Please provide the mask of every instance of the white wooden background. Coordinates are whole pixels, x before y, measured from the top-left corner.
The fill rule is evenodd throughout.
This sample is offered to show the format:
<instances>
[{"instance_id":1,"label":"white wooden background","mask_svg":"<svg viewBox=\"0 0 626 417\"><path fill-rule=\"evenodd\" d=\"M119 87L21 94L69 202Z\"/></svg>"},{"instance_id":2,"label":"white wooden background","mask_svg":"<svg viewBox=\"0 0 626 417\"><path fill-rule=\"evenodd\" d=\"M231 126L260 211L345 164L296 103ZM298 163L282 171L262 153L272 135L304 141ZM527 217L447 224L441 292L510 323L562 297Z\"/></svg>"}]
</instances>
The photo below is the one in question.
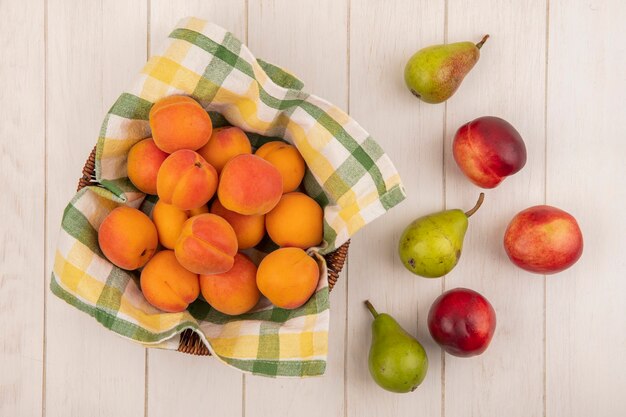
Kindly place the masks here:
<instances>
[{"instance_id":1,"label":"white wooden background","mask_svg":"<svg viewBox=\"0 0 626 417\"><path fill-rule=\"evenodd\" d=\"M564 417L618 417L626 415L626 237L626 105L626 2L619 0L525 0L521 1L405 0L189 0L0 0L0 417L27 416L293 416ZM353 239L348 266L332 296L331 344L326 377L306 380L274 380L242 375L210 359L142 348L120 338L50 294L48 289L52 257L62 211L73 192L85 159L94 144L104 113L143 65L153 45L165 37L179 18L190 15L209 19L237 34L257 56L292 70L304 80L308 89L346 109L376 138L393 159L404 180L409 198L383 220L370 225ZM403 227L413 218L439 209L472 206L479 191L461 175L450 154L451 139L459 125L481 115L501 115L519 129L528 147L528 163L521 172L487 193L486 204L472 219L460 265L443 280L426 280L408 274L396 257L396 242ZM522 208L541 203L555 204L577 216L585 237L585 252L580 262L566 272L545 278L518 270L506 259L501 242L507 221ZM413 394L397 395L382 391L369 378L366 361L371 320L361 302L366 298L393 315L425 344L431 363L425 383ZM459 286L471 287L487 296L497 310L498 326L493 343L484 355L469 360L443 355L428 335L425 320L430 303L444 290ZM429 105L418 102L403 86L402 69L410 54L427 44L479 39L485 33L491 34L479 63L447 105Z\"/></svg>"}]
</instances>

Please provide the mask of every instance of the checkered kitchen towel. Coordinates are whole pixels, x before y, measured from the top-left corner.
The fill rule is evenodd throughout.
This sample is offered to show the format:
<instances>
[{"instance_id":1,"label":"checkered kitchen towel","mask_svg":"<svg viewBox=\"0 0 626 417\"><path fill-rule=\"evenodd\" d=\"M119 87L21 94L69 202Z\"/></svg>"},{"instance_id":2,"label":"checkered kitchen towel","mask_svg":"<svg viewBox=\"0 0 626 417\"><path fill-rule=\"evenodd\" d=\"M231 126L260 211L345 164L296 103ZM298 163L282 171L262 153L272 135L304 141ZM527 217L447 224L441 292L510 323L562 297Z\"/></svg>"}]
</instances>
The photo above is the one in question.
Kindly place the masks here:
<instances>
[{"instance_id":1,"label":"checkered kitchen towel","mask_svg":"<svg viewBox=\"0 0 626 417\"><path fill-rule=\"evenodd\" d=\"M72 305L89 314L106 327L123 336L150 347L177 349L182 330L192 328L220 361L244 371L262 375L298 377L324 374L328 347L329 313L328 285L323 255L337 248L359 229L403 200L405 196L399 175L391 162L374 140L342 110L322 99L301 91L302 83L281 69L256 59L244 45L226 30L196 18L182 20L170 35L161 51L150 59L129 91L122 94L105 117L97 146L96 177L98 185L85 188L76 194L64 212L51 283L52 292ZM316 293L303 307L293 310L276 309L263 299L254 311L237 317L225 316L212 309L203 300L197 300L183 313L165 313L149 305L140 292L137 274L116 268L102 255L97 242L97 231L104 217L116 206L124 204L150 212L155 200L137 191L127 178L126 159L129 148L142 138L150 137L148 114L153 103L162 97L176 94L191 95L208 110L217 126L227 123L238 126L249 133L253 145L279 138L294 144L300 151L308 166L304 184L307 193L315 198L324 209L324 243L308 252L321 264L321 278Z\"/></svg>"}]
</instances>

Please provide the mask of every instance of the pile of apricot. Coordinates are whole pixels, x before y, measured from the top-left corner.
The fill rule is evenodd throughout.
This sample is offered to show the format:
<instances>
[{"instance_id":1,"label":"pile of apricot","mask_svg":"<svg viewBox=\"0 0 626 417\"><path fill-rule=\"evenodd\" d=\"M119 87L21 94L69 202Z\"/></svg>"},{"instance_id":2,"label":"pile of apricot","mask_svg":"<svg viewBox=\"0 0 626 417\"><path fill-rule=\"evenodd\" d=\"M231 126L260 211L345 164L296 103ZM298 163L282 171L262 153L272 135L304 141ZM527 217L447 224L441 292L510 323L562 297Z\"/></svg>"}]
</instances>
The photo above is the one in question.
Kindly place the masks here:
<instances>
[{"instance_id":1,"label":"pile of apricot","mask_svg":"<svg viewBox=\"0 0 626 417\"><path fill-rule=\"evenodd\" d=\"M305 172L305 162L295 147L280 141L267 142L254 152L246 134L237 127L213 128L209 115L199 103L187 96L170 96L155 103L149 115L152 136L135 144L129 151L127 165L128 178L141 192L159 196L150 218L139 210L125 206L114 209L102 222L98 232L99 245L104 255L115 265L126 270L142 269L140 277L141 290L149 303L165 312L182 312L201 295L216 310L229 315L243 314L256 306L262 294L278 307L289 309L300 307L311 297L317 287L320 271L316 262L304 250L321 243L323 231L323 213L321 207L307 195L298 191ZM266 235L279 247L264 258L258 266L242 251L257 246Z\"/></svg>"}]
</instances>

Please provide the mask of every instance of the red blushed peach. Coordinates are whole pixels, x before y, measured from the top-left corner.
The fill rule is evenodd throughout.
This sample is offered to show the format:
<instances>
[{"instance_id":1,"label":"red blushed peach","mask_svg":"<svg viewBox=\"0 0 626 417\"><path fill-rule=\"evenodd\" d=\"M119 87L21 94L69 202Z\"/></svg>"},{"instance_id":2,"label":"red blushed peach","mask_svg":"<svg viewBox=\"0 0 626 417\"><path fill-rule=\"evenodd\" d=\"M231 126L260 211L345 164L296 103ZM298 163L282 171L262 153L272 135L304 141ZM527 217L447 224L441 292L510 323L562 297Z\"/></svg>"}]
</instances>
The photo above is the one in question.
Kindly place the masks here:
<instances>
[{"instance_id":1,"label":"red blushed peach","mask_svg":"<svg viewBox=\"0 0 626 417\"><path fill-rule=\"evenodd\" d=\"M143 294L148 302L155 307L161 310L174 313L186 310L189 304L196 300L200 292L198 275L187 270L178 262L173 251L169 250L163 250L154 255L141 272L140 280L140 284Z\"/></svg>"},{"instance_id":2,"label":"red blushed peach","mask_svg":"<svg viewBox=\"0 0 626 417\"><path fill-rule=\"evenodd\" d=\"M511 124L504 120L496 117L481 117L461 126L456 133L453 143L453 156L458 165L465 175L475 184L483 188L494 188L506 177L516 173L523 168L526 162L526 150L524 142L520 135Z\"/></svg>"},{"instance_id":3,"label":"red blushed peach","mask_svg":"<svg viewBox=\"0 0 626 417\"><path fill-rule=\"evenodd\" d=\"M244 215L228 210L222 206L220 202L216 198L211 207L211 213L215 214L225 219L233 228L237 236L238 246L240 250L254 247L261 241L265 233L265 215Z\"/></svg>"},{"instance_id":4,"label":"red blushed peach","mask_svg":"<svg viewBox=\"0 0 626 417\"><path fill-rule=\"evenodd\" d=\"M157 191L157 174L160 167L163 162L169 155L162 151L157 147L152 139L148 138L140 141L133 146L128 153L127 168L127 173L128 177L135 187L146 194L156 195Z\"/></svg>"},{"instance_id":5,"label":"red blushed peach","mask_svg":"<svg viewBox=\"0 0 626 417\"><path fill-rule=\"evenodd\" d=\"M222 205L229 210L246 215L258 215L268 213L278 202L282 194L282 178L280 172L271 164L256 155L238 155L229 161L222 171L218 188L218 197Z\"/></svg>"},{"instance_id":6,"label":"red blushed peach","mask_svg":"<svg viewBox=\"0 0 626 417\"><path fill-rule=\"evenodd\" d=\"M185 149L196 150L205 145L212 135L212 123L208 114L199 103L189 97L183 96L170 96L157 101L150 110L149 121L154 141L158 148L168 153L172 153L178 150Z\"/></svg>"},{"instance_id":7,"label":"red blushed peach","mask_svg":"<svg viewBox=\"0 0 626 417\"><path fill-rule=\"evenodd\" d=\"M504 238L504 246L508 256L514 264L528 271L543 274L551 274L559 272L570 267L581 257L583 249L583 238L582 233L574 217L568 213L555 207L541 205L528 208L517 214L508 225Z\"/></svg>"},{"instance_id":8,"label":"red blushed peach","mask_svg":"<svg viewBox=\"0 0 626 417\"><path fill-rule=\"evenodd\" d=\"M205 146L198 150L198 153L204 157L214 167L219 174L227 162L234 157L241 154L250 154L252 151L251 145L245 133L239 127L223 127L214 129L210 140Z\"/></svg>"},{"instance_id":9,"label":"red blushed peach","mask_svg":"<svg viewBox=\"0 0 626 417\"><path fill-rule=\"evenodd\" d=\"M206 301L215 309L227 315L239 315L247 312L253 308L259 300L260 294L256 284L256 276L257 268L253 262L244 254L239 253L235 255L233 267L225 273L209 275L200 275L200 282L201 291Z\"/></svg>"},{"instance_id":10,"label":"red blushed peach","mask_svg":"<svg viewBox=\"0 0 626 417\"><path fill-rule=\"evenodd\" d=\"M145 265L155 252L158 244L157 230L147 215L136 209L124 206L120 206L109 213L100 225L98 232L98 240L100 248L107 259L120 268L127 270L135 270Z\"/></svg>"},{"instance_id":11,"label":"red blushed peach","mask_svg":"<svg viewBox=\"0 0 626 417\"><path fill-rule=\"evenodd\" d=\"M213 214L200 214L189 219L185 223L175 246L175 253L178 260L184 267L193 272L206 275L227 272L233 265L235 255L238 249L236 236L233 229L225 219Z\"/></svg>"},{"instance_id":12,"label":"red blushed peach","mask_svg":"<svg viewBox=\"0 0 626 417\"><path fill-rule=\"evenodd\" d=\"M157 190L159 198L164 202L175 206L182 210L191 210L206 204L214 196L218 182L218 177L214 168L195 152L190 150L179 150L169 156L162 164L157 177Z\"/></svg>"}]
</instances>

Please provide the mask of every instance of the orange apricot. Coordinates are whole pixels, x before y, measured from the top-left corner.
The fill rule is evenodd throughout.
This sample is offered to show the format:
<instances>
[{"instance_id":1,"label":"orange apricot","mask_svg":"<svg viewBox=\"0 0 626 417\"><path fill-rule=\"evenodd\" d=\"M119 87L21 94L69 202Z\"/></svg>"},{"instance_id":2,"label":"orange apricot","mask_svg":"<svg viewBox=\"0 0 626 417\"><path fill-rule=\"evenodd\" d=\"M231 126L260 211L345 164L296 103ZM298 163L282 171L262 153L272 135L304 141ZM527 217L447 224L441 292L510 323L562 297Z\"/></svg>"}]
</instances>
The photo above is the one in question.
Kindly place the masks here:
<instances>
[{"instance_id":1,"label":"orange apricot","mask_svg":"<svg viewBox=\"0 0 626 417\"><path fill-rule=\"evenodd\" d=\"M302 249L306 249L321 243L323 236L323 212L320 206L310 197L300 192L291 192L283 195L277 205L266 215L265 222L267 231L271 239L277 244L282 247L298 247Z\"/></svg>"},{"instance_id":2,"label":"orange apricot","mask_svg":"<svg viewBox=\"0 0 626 417\"><path fill-rule=\"evenodd\" d=\"M279 141L272 141L261 146L254 154L269 162L277 168L281 174L283 182L283 193L291 192L297 189L302 181L305 173L305 162L298 150L292 145Z\"/></svg>"},{"instance_id":3,"label":"orange apricot","mask_svg":"<svg viewBox=\"0 0 626 417\"><path fill-rule=\"evenodd\" d=\"M319 279L319 267L315 260L300 248L282 248L269 253L261 262L257 271L257 285L261 293L271 301L277 307L288 309L293 309L302 306L311 296L317 287Z\"/></svg>"},{"instance_id":4,"label":"orange apricot","mask_svg":"<svg viewBox=\"0 0 626 417\"><path fill-rule=\"evenodd\" d=\"M163 162L168 156L168 154L159 149L151 138L147 138L140 141L133 146L128 153L127 166L127 173L128 177L135 187L144 193L149 194L156 195L157 191L156 183L158 170Z\"/></svg>"},{"instance_id":5,"label":"orange apricot","mask_svg":"<svg viewBox=\"0 0 626 417\"><path fill-rule=\"evenodd\" d=\"M159 309L168 312L181 312L187 309L188 305L198 297L200 291L198 275L185 269L177 260L173 251L169 250L164 250L155 254L142 270L140 278L140 286L144 296L149 303Z\"/></svg>"},{"instance_id":6,"label":"orange apricot","mask_svg":"<svg viewBox=\"0 0 626 417\"><path fill-rule=\"evenodd\" d=\"M197 150L206 144L212 135L212 123L208 114L200 104L190 97L184 96L170 96L157 101L150 110L149 117L149 122L155 144L164 152L173 153L178 150L184 149Z\"/></svg>"},{"instance_id":7,"label":"orange apricot","mask_svg":"<svg viewBox=\"0 0 626 417\"><path fill-rule=\"evenodd\" d=\"M191 210L206 204L214 196L218 182L218 177L214 168L195 152L190 150L179 150L169 156L162 164L157 177L157 190L159 198L167 204L171 204L183 210Z\"/></svg>"},{"instance_id":8,"label":"orange apricot","mask_svg":"<svg viewBox=\"0 0 626 417\"><path fill-rule=\"evenodd\" d=\"M257 268L253 262L244 254L239 253L235 255L233 267L228 271L220 274L206 275L200 275L200 285L201 291L206 301L214 308L224 314L231 315L239 315L247 312L253 308L257 303L260 297L260 293L256 284L256 278Z\"/></svg>"},{"instance_id":9,"label":"orange apricot","mask_svg":"<svg viewBox=\"0 0 626 417\"><path fill-rule=\"evenodd\" d=\"M218 188L218 197L222 205L229 210L246 215L258 215L268 213L278 202L282 194L282 181L280 173L274 166L261 158L250 154L243 154L233 158L227 163L222 171Z\"/></svg>"},{"instance_id":10,"label":"orange apricot","mask_svg":"<svg viewBox=\"0 0 626 417\"><path fill-rule=\"evenodd\" d=\"M211 213L215 214L225 219L233 228L237 237L238 245L240 250L254 247L261 241L265 233L265 215L244 215L228 210L216 199L211 206Z\"/></svg>"},{"instance_id":11,"label":"orange apricot","mask_svg":"<svg viewBox=\"0 0 626 417\"><path fill-rule=\"evenodd\" d=\"M120 206L113 210L105 217L98 230L98 240L100 248L107 259L120 268L127 270L134 270L145 265L155 252L158 244L157 230L149 217L139 210L125 206Z\"/></svg>"},{"instance_id":12,"label":"orange apricot","mask_svg":"<svg viewBox=\"0 0 626 417\"><path fill-rule=\"evenodd\" d=\"M202 214L192 217L185 222L175 246L175 253L178 260L184 267L193 272L200 274L213 274L227 272L233 265L235 255L238 249L236 236L234 231L227 221L216 215L210 214Z\"/></svg>"},{"instance_id":13,"label":"orange apricot","mask_svg":"<svg viewBox=\"0 0 626 417\"><path fill-rule=\"evenodd\" d=\"M241 154L251 154L252 150L251 145L245 133L240 128L231 126L229 127L222 127L214 129L210 139L208 143L197 151L214 167L219 174L227 162L234 157Z\"/></svg>"}]
</instances>

